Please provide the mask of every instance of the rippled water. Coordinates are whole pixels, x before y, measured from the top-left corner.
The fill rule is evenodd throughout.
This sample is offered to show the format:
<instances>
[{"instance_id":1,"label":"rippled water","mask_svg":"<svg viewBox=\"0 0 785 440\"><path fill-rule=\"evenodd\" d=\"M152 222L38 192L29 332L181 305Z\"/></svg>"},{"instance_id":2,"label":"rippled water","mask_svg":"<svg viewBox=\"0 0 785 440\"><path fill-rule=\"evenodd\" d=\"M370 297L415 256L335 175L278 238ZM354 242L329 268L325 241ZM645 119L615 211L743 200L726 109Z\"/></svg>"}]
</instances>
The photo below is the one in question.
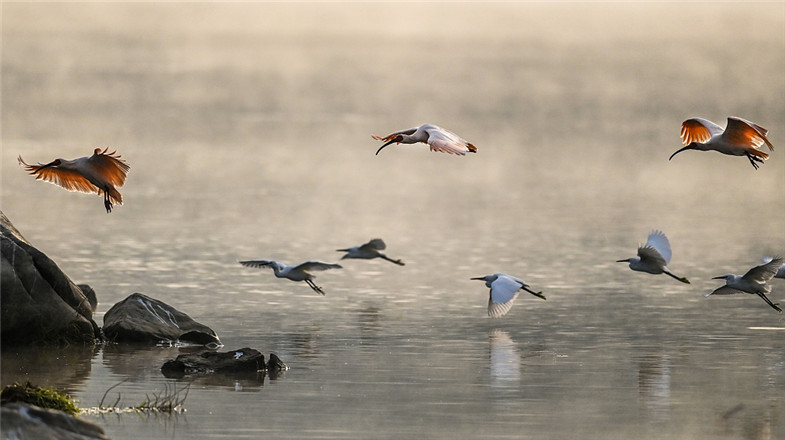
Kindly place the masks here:
<instances>
[{"instance_id":1,"label":"rippled water","mask_svg":"<svg viewBox=\"0 0 785 440\"><path fill-rule=\"evenodd\" d=\"M116 302L137 291L169 303L216 330L228 350L245 347L276 353L292 368L280 378L210 377L174 382L161 376L160 366L181 349L108 346L54 349L2 347L2 383L24 380L68 389L84 408L98 405L108 388L121 382L106 398L131 406L169 387L191 384L183 415L82 415L104 427L111 438L633 438L781 438L785 432L785 321L754 296L703 298L722 282L710 277L746 270L767 254L785 253L785 158L782 153L785 27L783 5L700 5L380 4L97 4L3 4L2 210L28 239L55 260L77 282L93 285L100 300L96 321ZM17 154L33 162L82 156L105 144L117 148L131 165L122 206L106 216L98 197L73 194L28 178L14 163ZM739 115L769 128L776 152L757 172L744 159L690 151L666 160L679 146L679 123L690 116L702 116L723 124L726 115ZM404 268L381 261L343 260L344 269L318 274L327 296L316 296L309 288L236 263L243 258L273 258L292 264L306 259L337 260L337 250L378 236L386 239L388 255L406 261ZM390 147L374 157L378 144L370 138L426 121L449 127L478 146L478 154L463 158L428 152L423 146ZM671 270L692 280L692 284L632 271L614 260L630 257L651 228L664 229L674 249ZM526 294L501 320L486 317L487 288L469 278L496 272L516 274L547 296L546 302ZM774 280L773 300L782 302L785 280Z\"/></svg>"}]
</instances>

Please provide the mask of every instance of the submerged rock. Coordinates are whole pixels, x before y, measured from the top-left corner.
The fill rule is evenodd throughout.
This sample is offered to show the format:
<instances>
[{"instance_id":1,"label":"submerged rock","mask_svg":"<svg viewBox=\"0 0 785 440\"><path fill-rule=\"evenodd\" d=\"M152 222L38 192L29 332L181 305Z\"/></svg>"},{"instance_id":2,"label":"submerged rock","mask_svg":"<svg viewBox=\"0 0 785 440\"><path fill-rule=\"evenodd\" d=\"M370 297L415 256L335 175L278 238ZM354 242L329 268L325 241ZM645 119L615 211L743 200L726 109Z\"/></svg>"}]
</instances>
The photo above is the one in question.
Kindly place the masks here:
<instances>
[{"instance_id":1,"label":"submerged rock","mask_svg":"<svg viewBox=\"0 0 785 440\"><path fill-rule=\"evenodd\" d=\"M1 335L3 344L24 344L54 342L77 343L94 343L102 338L100 328L92 319L93 309L88 299L80 288L48 257L28 242L12 224L8 218L0 211L0 248L2 256L0 271Z\"/></svg>"},{"instance_id":2,"label":"submerged rock","mask_svg":"<svg viewBox=\"0 0 785 440\"><path fill-rule=\"evenodd\" d=\"M265 370L266 366L263 354L256 350L247 347L227 352L221 352L205 351L197 353L180 354L176 359L165 362L161 369L164 376L178 378L188 375L195 374L228 373L254 373Z\"/></svg>"},{"instance_id":3,"label":"submerged rock","mask_svg":"<svg viewBox=\"0 0 785 440\"><path fill-rule=\"evenodd\" d=\"M191 343L218 347L222 345L215 332L207 326L195 321L188 315L160 301L139 293L134 293L122 301L115 304L104 316L104 325L103 330L108 340L118 342L144 342L148 343L171 342Z\"/></svg>"},{"instance_id":4,"label":"submerged rock","mask_svg":"<svg viewBox=\"0 0 785 440\"><path fill-rule=\"evenodd\" d=\"M3 439L35 439L68 440L107 439L103 430L100 426L67 414L61 411L50 409L46 409L20 402L16 402L3 405L0 411L0 429Z\"/></svg>"},{"instance_id":5,"label":"submerged rock","mask_svg":"<svg viewBox=\"0 0 785 440\"><path fill-rule=\"evenodd\" d=\"M274 378L280 375L284 372L290 368L274 353L270 353L269 360L266 366L267 368L267 374Z\"/></svg>"}]
</instances>

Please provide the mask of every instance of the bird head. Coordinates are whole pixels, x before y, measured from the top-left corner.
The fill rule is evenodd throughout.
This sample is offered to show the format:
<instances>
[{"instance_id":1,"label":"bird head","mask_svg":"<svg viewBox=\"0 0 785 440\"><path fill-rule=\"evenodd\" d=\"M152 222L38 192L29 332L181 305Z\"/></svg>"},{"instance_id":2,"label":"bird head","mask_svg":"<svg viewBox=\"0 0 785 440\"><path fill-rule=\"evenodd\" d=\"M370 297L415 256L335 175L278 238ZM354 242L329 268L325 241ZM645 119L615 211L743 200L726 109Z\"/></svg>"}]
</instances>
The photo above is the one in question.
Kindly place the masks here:
<instances>
[{"instance_id":1,"label":"bird head","mask_svg":"<svg viewBox=\"0 0 785 440\"><path fill-rule=\"evenodd\" d=\"M377 150L376 155L378 155L381 150L387 146L393 143L400 143L403 139L403 135L399 134L394 137L384 144Z\"/></svg>"},{"instance_id":2,"label":"bird head","mask_svg":"<svg viewBox=\"0 0 785 440\"><path fill-rule=\"evenodd\" d=\"M65 160L66 159L58 158L51 162L40 167L41 168L56 167L61 165Z\"/></svg>"}]
</instances>

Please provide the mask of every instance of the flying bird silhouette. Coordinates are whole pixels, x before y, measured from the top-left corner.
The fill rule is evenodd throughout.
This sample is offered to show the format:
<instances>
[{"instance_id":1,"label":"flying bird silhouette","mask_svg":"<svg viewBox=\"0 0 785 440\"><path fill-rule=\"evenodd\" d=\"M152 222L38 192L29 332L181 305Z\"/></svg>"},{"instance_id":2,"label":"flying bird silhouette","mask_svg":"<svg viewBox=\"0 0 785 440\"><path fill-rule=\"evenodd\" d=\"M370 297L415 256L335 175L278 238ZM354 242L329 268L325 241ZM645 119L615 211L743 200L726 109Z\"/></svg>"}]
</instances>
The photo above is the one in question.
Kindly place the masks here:
<instances>
[{"instance_id":1,"label":"flying bird silhouette","mask_svg":"<svg viewBox=\"0 0 785 440\"><path fill-rule=\"evenodd\" d=\"M431 151L435 151L464 156L467 152L476 153L477 149L474 145L468 142L450 131L432 124L423 124L421 126L399 131L382 137L380 136L372 135L373 140L386 141L377 151L377 156L381 150L392 143L397 143L412 144L420 142L428 144Z\"/></svg>"},{"instance_id":2,"label":"flying bird silhouette","mask_svg":"<svg viewBox=\"0 0 785 440\"><path fill-rule=\"evenodd\" d=\"M41 180L55 184L69 191L103 194L105 210L110 213L114 204L123 204L122 196L116 187L122 187L125 181L127 172L130 168L116 151L108 153L108 147L102 151L97 147L91 156L68 160L60 158L46 164L39 163L35 165L26 164L20 154L17 161L30 175L34 175L37 180Z\"/></svg>"},{"instance_id":3,"label":"flying bird silhouette","mask_svg":"<svg viewBox=\"0 0 785 440\"><path fill-rule=\"evenodd\" d=\"M385 249L386 245L382 239L376 238L365 244L344 249L338 249L337 252L347 252L341 259L353 258L354 259L366 259L381 258L388 261L402 266L406 264L400 259L392 259L388 257L380 251Z\"/></svg>"},{"instance_id":4,"label":"flying bird silhouette","mask_svg":"<svg viewBox=\"0 0 785 440\"><path fill-rule=\"evenodd\" d=\"M767 282L775 276L785 260L779 256L766 263L752 268L742 276L730 274L714 277L711 279L726 279L726 285L718 288L704 296L733 294L744 293L755 294L762 298L767 304L779 312L783 312L777 303L772 303L766 295L771 292L771 286Z\"/></svg>"},{"instance_id":5,"label":"flying bird silhouette","mask_svg":"<svg viewBox=\"0 0 785 440\"><path fill-rule=\"evenodd\" d=\"M516 277L502 273L495 273L495 274L472 278L470 280L478 280L485 281L485 285L490 288L489 300L487 310L490 317L495 318L503 316L508 313L512 306L514 301L518 297L520 289L522 289L539 298L546 299L542 292L536 292L529 289L529 285L522 280Z\"/></svg>"},{"instance_id":6,"label":"flying bird silhouette","mask_svg":"<svg viewBox=\"0 0 785 440\"><path fill-rule=\"evenodd\" d=\"M673 274L667 266L671 258L672 253L668 239L662 231L654 230L648 235L647 244L639 246L637 253L638 257L632 257L627 259L617 260L617 262L628 262L630 269L655 274L664 273L683 283L690 283L688 279Z\"/></svg>"},{"instance_id":7,"label":"flying bird silhouette","mask_svg":"<svg viewBox=\"0 0 785 440\"><path fill-rule=\"evenodd\" d=\"M309 272L314 271L322 271L332 269L339 269L343 267L341 265L317 261L307 261L294 266L290 266L271 260L258 259L258 260L239 261L240 264L247 267L260 268L272 268L276 277L281 278L286 278L293 281L305 281L313 290L324 296L325 292L312 281L317 277Z\"/></svg>"}]
</instances>

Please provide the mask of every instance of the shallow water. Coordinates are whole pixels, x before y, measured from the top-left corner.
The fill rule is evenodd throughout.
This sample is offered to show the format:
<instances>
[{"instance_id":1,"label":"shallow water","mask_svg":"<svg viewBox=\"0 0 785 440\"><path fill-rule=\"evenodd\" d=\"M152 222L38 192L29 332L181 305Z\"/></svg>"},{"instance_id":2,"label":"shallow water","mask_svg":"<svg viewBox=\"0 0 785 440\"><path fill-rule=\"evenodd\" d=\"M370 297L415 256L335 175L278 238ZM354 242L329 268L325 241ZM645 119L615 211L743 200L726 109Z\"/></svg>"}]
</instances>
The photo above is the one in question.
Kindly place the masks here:
<instances>
[{"instance_id":1,"label":"shallow water","mask_svg":"<svg viewBox=\"0 0 785 440\"><path fill-rule=\"evenodd\" d=\"M785 432L785 321L755 296L703 298L722 283L711 276L744 272L764 255L785 253L785 160L781 148L756 172L745 159L690 151L666 160L679 147L678 126L687 117L702 116L724 125L726 115L739 115L768 127L775 147L782 144L785 49L784 5L704 5L354 4L97 4L3 4L2 209L25 237L56 261L75 282L91 284L100 299L96 321L116 302L137 291L167 302L216 330L227 350L245 347L276 353L292 368L278 379L217 377L172 381L161 376L160 366L182 349L107 346L54 349L2 347L2 384L21 380L68 389L84 408L98 405L108 388L121 382L106 398L130 406L169 387L191 384L183 415L82 415L102 425L111 438L539 438L781 438ZM82 156L106 144L117 148L131 165L122 205L106 216L98 197L74 194L30 179L15 165L16 154L32 162ZM337 260L337 250L378 236L386 239L388 256L406 261L404 268L381 261L343 260L344 269L318 274L327 295L235 263L242 258L270 258L292 263L308 259ZM478 146L478 154L463 158L428 152L424 146L389 147L377 156L371 133L381 135L426 121L449 127ZM638 243L654 228L666 231L674 250L671 270L693 281L687 286L667 277L636 273L614 260L633 256ZM549 299L521 296L507 317L486 317L487 288L469 278L496 272L517 274ZM774 280L773 300L782 302L785 280Z\"/></svg>"}]
</instances>

